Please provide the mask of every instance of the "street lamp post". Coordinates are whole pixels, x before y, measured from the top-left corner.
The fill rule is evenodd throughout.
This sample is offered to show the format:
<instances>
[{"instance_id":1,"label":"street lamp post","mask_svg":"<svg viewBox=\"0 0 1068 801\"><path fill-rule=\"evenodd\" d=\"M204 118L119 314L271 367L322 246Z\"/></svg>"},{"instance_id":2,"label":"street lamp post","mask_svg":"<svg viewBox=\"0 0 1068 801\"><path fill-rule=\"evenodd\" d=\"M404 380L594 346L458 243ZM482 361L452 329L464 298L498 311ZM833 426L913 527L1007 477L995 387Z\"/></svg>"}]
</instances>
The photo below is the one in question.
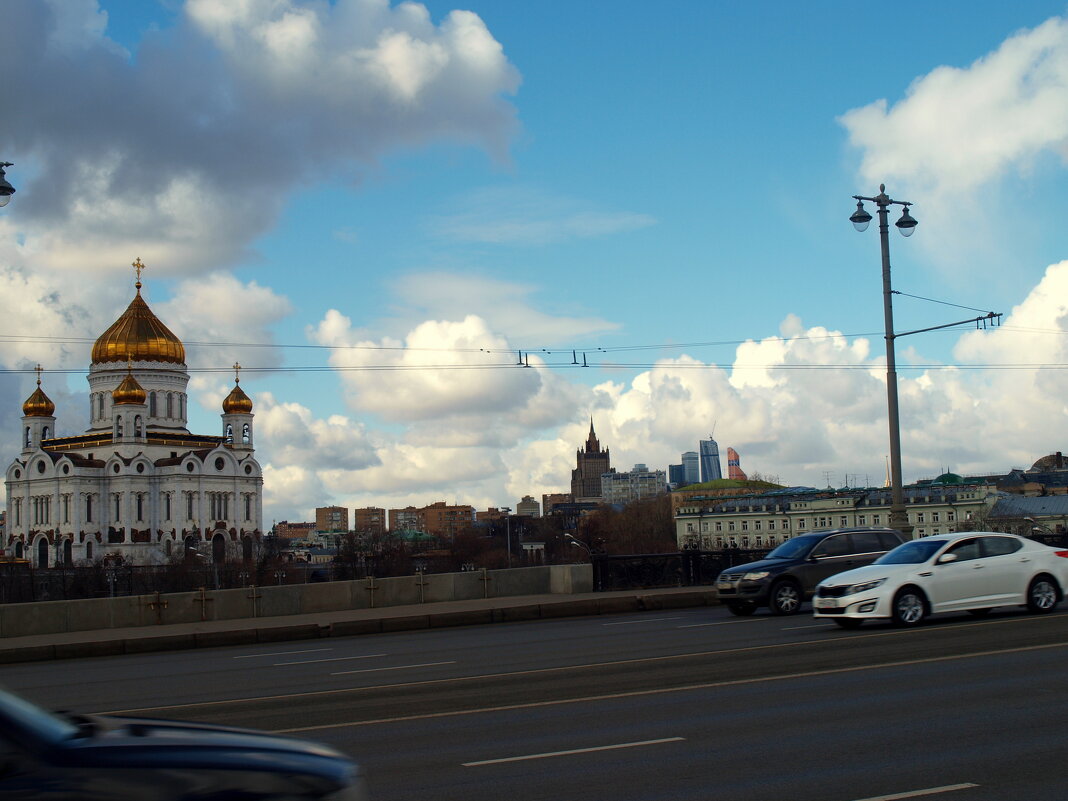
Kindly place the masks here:
<instances>
[{"instance_id":1,"label":"street lamp post","mask_svg":"<svg viewBox=\"0 0 1068 801\"><path fill-rule=\"evenodd\" d=\"M857 231L864 232L873 218L864 208L863 201L876 203L878 213L882 264L883 301L887 368L887 387L891 482L891 504L889 525L911 538L911 532L904 502L902 478L898 395L892 298L891 271L889 253L888 210L891 205L903 206L902 216L895 224L904 236L911 236L918 222L909 214L910 202L896 201L886 195L884 185L880 185L880 192L876 197L853 196L857 201L857 208L850 219Z\"/></svg>"},{"instance_id":2,"label":"street lamp post","mask_svg":"<svg viewBox=\"0 0 1068 801\"><path fill-rule=\"evenodd\" d=\"M510 526L511 508L509 507L501 507L501 511L505 513L506 517L506 533L507 555L507 567L511 568L512 557L511 546Z\"/></svg>"}]
</instances>

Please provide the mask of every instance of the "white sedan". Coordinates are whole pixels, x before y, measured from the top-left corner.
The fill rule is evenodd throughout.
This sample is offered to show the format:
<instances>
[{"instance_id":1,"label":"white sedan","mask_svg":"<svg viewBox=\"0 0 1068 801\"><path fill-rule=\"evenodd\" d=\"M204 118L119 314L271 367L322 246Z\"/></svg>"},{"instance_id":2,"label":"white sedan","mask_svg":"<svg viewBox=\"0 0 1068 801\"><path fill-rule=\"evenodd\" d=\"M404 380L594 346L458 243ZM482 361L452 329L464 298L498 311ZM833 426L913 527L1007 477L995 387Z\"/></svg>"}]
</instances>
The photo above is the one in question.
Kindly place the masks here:
<instances>
[{"instance_id":1,"label":"white sedan","mask_svg":"<svg viewBox=\"0 0 1068 801\"><path fill-rule=\"evenodd\" d=\"M890 620L900 626L918 625L926 616L943 612L967 611L979 616L998 606L1023 605L1036 614L1052 611L1063 598L1068 581L1068 550L1058 549L1014 535L991 532L969 532L937 536L909 541L886 553L872 564L831 576L817 586L813 600L814 617L833 621L844 628L856 628L866 620Z\"/></svg>"}]
</instances>

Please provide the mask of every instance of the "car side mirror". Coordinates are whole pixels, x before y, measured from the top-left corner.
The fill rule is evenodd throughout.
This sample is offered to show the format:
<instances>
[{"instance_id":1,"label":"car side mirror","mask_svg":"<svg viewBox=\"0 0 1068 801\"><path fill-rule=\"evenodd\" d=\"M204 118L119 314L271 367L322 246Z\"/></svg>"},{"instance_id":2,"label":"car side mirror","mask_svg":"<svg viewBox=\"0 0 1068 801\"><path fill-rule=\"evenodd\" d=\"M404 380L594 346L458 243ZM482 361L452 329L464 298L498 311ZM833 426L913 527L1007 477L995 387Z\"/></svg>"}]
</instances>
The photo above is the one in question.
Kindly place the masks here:
<instances>
[{"instance_id":1,"label":"car side mirror","mask_svg":"<svg viewBox=\"0 0 1068 801\"><path fill-rule=\"evenodd\" d=\"M938 560L937 559L938 564L945 564L957 561L958 557L956 553L949 553L941 555Z\"/></svg>"}]
</instances>

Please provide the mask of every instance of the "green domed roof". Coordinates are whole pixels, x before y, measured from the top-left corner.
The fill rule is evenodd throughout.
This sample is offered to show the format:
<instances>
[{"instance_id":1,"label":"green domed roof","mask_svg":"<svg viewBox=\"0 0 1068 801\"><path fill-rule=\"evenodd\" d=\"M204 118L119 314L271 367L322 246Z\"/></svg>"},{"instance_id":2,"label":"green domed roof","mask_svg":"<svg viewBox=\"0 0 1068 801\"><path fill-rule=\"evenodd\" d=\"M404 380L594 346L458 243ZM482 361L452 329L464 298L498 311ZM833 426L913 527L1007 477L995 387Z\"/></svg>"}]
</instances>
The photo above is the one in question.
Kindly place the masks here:
<instances>
[{"instance_id":1,"label":"green domed roof","mask_svg":"<svg viewBox=\"0 0 1068 801\"><path fill-rule=\"evenodd\" d=\"M949 484L961 484L965 482L960 475L948 472L937 477L932 483L944 485Z\"/></svg>"}]
</instances>

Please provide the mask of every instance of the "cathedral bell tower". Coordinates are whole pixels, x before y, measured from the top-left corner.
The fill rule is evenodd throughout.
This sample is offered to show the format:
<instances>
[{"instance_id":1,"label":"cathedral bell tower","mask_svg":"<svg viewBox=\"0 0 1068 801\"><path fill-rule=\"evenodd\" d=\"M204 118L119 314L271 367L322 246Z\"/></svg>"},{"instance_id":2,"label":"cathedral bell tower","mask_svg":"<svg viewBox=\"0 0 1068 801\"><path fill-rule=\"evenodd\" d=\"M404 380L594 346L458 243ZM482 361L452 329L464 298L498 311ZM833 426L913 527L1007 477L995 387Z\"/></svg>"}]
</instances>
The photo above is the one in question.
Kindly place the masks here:
<instances>
[{"instance_id":1,"label":"cathedral bell tower","mask_svg":"<svg viewBox=\"0 0 1068 801\"><path fill-rule=\"evenodd\" d=\"M28 453L40 447L42 442L54 436L56 419L54 415L55 405L41 389L41 376L42 368L39 363L35 369L37 373L37 388L23 404L23 454Z\"/></svg>"},{"instance_id":2,"label":"cathedral bell tower","mask_svg":"<svg viewBox=\"0 0 1068 801\"><path fill-rule=\"evenodd\" d=\"M240 366L238 362L233 365L235 372L235 385L230 393L224 400L222 406L223 411L222 419L224 442L236 450L252 451L254 447L253 436L253 402L239 386L239 378Z\"/></svg>"},{"instance_id":3,"label":"cathedral bell tower","mask_svg":"<svg viewBox=\"0 0 1068 801\"><path fill-rule=\"evenodd\" d=\"M144 442L146 438L147 394L132 374L132 362L130 362L126 377L112 393L113 427L113 441L118 442Z\"/></svg>"}]
</instances>

